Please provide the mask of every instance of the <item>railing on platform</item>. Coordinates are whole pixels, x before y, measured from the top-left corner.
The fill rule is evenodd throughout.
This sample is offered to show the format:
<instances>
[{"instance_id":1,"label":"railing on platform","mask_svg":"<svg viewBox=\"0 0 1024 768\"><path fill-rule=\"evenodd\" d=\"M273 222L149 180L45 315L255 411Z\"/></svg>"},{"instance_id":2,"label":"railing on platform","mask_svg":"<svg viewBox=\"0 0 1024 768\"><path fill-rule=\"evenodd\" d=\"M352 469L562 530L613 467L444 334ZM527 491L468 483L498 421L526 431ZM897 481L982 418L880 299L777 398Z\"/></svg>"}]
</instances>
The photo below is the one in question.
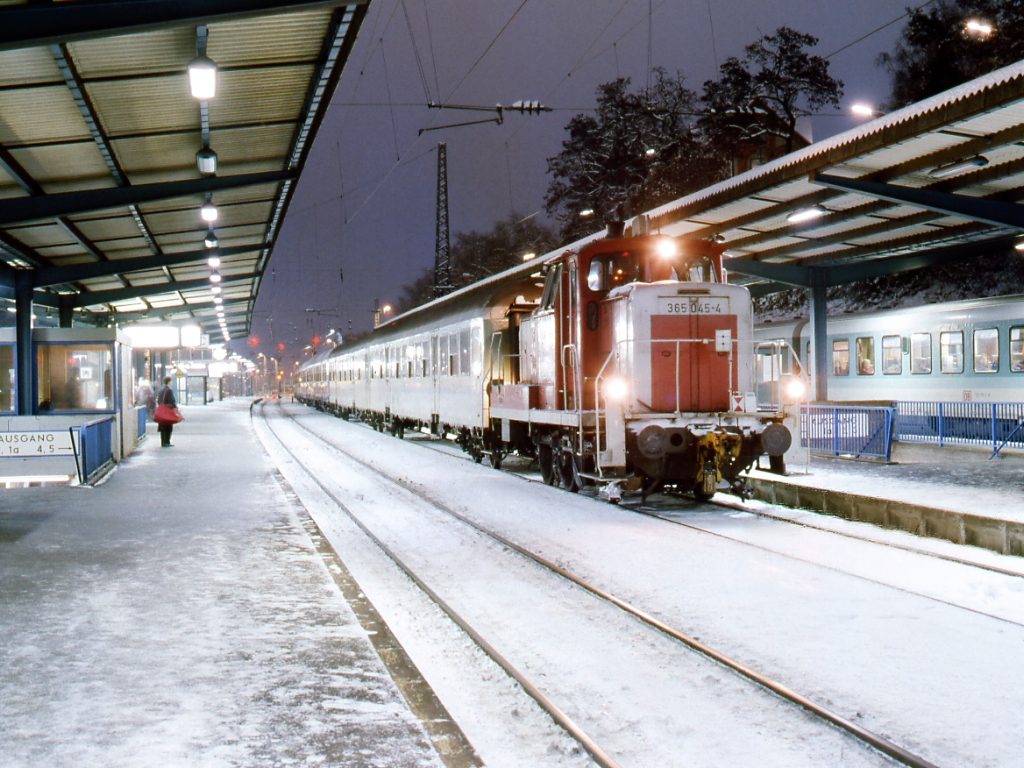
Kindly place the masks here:
<instances>
[{"instance_id":1,"label":"railing on platform","mask_svg":"<svg viewBox=\"0 0 1024 768\"><path fill-rule=\"evenodd\" d=\"M889 407L821 405L805 405L800 408L800 444L812 451L838 456L869 457L890 461L893 433L894 409Z\"/></svg>"},{"instance_id":2,"label":"railing on platform","mask_svg":"<svg viewBox=\"0 0 1024 768\"><path fill-rule=\"evenodd\" d=\"M88 483L100 470L113 461L112 449L113 445L112 436L113 416L108 415L72 428L78 432L78 458L82 481Z\"/></svg>"},{"instance_id":3,"label":"railing on platform","mask_svg":"<svg viewBox=\"0 0 1024 768\"><path fill-rule=\"evenodd\" d=\"M1024 448L1024 403L1016 402L987 403L975 402L938 402L898 401L894 403L896 414L895 440L908 442L932 443L942 446L948 444L991 446L993 458L1005 447Z\"/></svg>"},{"instance_id":4,"label":"railing on platform","mask_svg":"<svg viewBox=\"0 0 1024 768\"><path fill-rule=\"evenodd\" d=\"M137 437L140 439L145 436L147 423L148 409L144 406L140 406L136 408L137 416Z\"/></svg>"}]
</instances>

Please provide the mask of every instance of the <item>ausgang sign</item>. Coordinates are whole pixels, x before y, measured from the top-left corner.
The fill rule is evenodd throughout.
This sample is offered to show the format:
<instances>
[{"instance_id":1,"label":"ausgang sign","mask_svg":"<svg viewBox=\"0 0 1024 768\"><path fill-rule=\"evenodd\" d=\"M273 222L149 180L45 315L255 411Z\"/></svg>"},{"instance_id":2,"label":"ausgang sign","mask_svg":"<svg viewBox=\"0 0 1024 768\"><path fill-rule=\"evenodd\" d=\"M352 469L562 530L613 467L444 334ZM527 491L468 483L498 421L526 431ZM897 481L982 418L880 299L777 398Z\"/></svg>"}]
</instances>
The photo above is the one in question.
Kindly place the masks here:
<instances>
[{"instance_id":1,"label":"ausgang sign","mask_svg":"<svg viewBox=\"0 0 1024 768\"><path fill-rule=\"evenodd\" d=\"M75 452L71 434L68 430L46 431L0 432L0 458L20 458L43 457L74 456Z\"/></svg>"}]
</instances>

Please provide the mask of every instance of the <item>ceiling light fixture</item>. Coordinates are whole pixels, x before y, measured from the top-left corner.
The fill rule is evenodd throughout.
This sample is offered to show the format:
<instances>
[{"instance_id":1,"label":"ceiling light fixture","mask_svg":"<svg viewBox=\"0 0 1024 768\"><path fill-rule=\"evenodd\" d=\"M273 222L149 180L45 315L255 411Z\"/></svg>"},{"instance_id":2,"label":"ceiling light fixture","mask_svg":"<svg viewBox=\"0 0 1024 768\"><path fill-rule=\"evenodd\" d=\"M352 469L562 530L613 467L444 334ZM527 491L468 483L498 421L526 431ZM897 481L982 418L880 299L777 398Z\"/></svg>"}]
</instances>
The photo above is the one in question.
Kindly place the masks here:
<instances>
[{"instance_id":1,"label":"ceiling light fixture","mask_svg":"<svg viewBox=\"0 0 1024 768\"><path fill-rule=\"evenodd\" d=\"M206 56L197 56L188 65L189 84L191 95L195 98L201 100L208 100L214 98L216 91L216 78L217 68L215 62Z\"/></svg>"},{"instance_id":2,"label":"ceiling light fixture","mask_svg":"<svg viewBox=\"0 0 1024 768\"><path fill-rule=\"evenodd\" d=\"M972 157L956 161L933 169L929 172L929 176L933 178L943 178L957 174L975 168L987 166L989 162L988 158L982 155L977 155Z\"/></svg>"},{"instance_id":3,"label":"ceiling light fixture","mask_svg":"<svg viewBox=\"0 0 1024 768\"><path fill-rule=\"evenodd\" d=\"M202 219L207 222L215 222L218 218L218 211L216 206L212 202L208 201L202 205L200 211Z\"/></svg>"},{"instance_id":4,"label":"ceiling light fixture","mask_svg":"<svg viewBox=\"0 0 1024 768\"><path fill-rule=\"evenodd\" d=\"M822 217L828 213L826 210L818 206L812 206L812 207L801 209L794 212L787 217L787 223L797 224L809 221Z\"/></svg>"},{"instance_id":5,"label":"ceiling light fixture","mask_svg":"<svg viewBox=\"0 0 1024 768\"><path fill-rule=\"evenodd\" d=\"M213 271L209 278L212 283L217 283L221 282L221 275Z\"/></svg>"},{"instance_id":6,"label":"ceiling light fixture","mask_svg":"<svg viewBox=\"0 0 1024 768\"><path fill-rule=\"evenodd\" d=\"M205 174L215 174L217 169L217 154L211 148L205 147L200 150L195 155L199 172Z\"/></svg>"},{"instance_id":7,"label":"ceiling light fixture","mask_svg":"<svg viewBox=\"0 0 1024 768\"><path fill-rule=\"evenodd\" d=\"M219 244L219 240L214 232L211 229L206 236L204 240L204 244L206 248L216 248Z\"/></svg>"},{"instance_id":8,"label":"ceiling light fixture","mask_svg":"<svg viewBox=\"0 0 1024 768\"><path fill-rule=\"evenodd\" d=\"M211 290L213 294L217 294L221 293L221 286L215 284L211 286Z\"/></svg>"}]
</instances>

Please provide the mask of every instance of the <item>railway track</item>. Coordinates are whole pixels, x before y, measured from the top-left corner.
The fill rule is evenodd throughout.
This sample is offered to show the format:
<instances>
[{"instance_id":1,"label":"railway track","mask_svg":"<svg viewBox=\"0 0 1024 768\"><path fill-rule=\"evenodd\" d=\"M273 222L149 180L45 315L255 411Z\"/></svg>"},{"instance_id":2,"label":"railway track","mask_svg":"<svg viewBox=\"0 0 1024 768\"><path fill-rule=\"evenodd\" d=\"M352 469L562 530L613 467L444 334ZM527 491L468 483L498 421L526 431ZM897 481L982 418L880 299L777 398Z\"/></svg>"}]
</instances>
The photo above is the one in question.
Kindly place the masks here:
<instances>
[{"instance_id":1,"label":"railway track","mask_svg":"<svg viewBox=\"0 0 1024 768\"><path fill-rule=\"evenodd\" d=\"M937 768L930 761L867 729L742 663L691 635L667 624L633 605L495 531L448 507L443 501L355 456L303 424L278 404L280 412L313 440L406 492L439 511L620 610L667 637L698 653L833 726L837 727L870 747L902 764L916 768ZM268 429L283 449L328 497L447 615L491 658L522 686L525 691L603 767L618 766L617 762L520 671L516 668L461 616L355 514L308 468L265 419Z\"/></svg>"},{"instance_id":2,"label":"railway track","mask_svg":"<svg viewBox=\"0 0 1024 768\"><path fill-rule=\"evenodd\" d=\"M758 517L876 545L991 572L1006 576L1024 579L1024 570L1015 570L918 547L894 542L881 540L789 518L763 509L749 507L740 499L720 500L713 498L699 503L739 512L747 513ZM671 524L678 525L785 556L785 553L696 525L671 518L650 509L642 509L640 505L628 502L619 505L624 508ZM473 460L462 452L443 450L425 441L413 440L419 445L442 454L467 461ZM530 483L545 484L539 477L502 467L500 471L516 476ZM690 503L698 503L687 497L679 497ZM856 575L840 569L833 568L849 575ZM929 596L914 592L923 598ZM980 611L981 615L992 616ZM991 616L1003 621L1000 617ZM581 493L584 498L589 496Z\"/></svg>"}]
</instances>

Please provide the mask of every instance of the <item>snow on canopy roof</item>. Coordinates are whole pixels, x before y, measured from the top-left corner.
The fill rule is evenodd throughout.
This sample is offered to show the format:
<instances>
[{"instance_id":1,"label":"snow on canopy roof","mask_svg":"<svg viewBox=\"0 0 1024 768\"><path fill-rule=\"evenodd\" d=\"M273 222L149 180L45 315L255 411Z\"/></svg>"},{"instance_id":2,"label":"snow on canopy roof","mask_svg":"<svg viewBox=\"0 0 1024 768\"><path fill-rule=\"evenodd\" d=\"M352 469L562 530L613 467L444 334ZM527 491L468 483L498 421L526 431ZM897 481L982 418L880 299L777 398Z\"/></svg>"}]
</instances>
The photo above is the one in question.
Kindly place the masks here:
<instances>
[{"instance_id":1,"label":"snow on canopy roof","mask_svg":"<svg viewBox=\"0 0 1024 768\"><path fill-rule=\"evenodd\" d=\"M872 259L965 242L987 240L1008 234L1006 229L909 205L896 204L861 195L833 190L813 183L809 178L816 170L847 178L863 177L916 188L933 186L971 196L1024 194L1024 124L1024 60L878 118L647 212L651 230L674 236L724 237L729 255L776 262L796 261L813 258L816 262ZM404 313L380 325L381 330L399 320L509 279L524 277L566 251L575 251L606 236L598 232ZM989 165L936 183L927 171L956 160L984 153ZM794 225L786 220L793 211L813 205L823 206L827 214L813 221Z\"/></svg>"}]
</instances>

